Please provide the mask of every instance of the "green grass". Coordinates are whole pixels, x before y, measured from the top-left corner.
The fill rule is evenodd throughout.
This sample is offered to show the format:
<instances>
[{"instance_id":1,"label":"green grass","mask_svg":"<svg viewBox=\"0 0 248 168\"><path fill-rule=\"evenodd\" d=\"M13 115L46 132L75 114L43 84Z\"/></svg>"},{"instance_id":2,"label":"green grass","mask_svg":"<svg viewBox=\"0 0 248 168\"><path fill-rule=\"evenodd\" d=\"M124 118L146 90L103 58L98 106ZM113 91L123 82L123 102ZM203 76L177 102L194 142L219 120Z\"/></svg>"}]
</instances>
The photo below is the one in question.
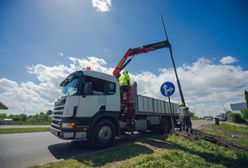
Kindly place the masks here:
<instances>
[{"instance_id":1,"label":"green grass","mask_svg":"<svg viewBox=\"0 0 248 168\"><path fill-rule=\"evenodd\" d=\"M0 134L6 134L19 133L23 133L38 132L47 132L48 130L47 126L46 128L40 127L36 127L38 128L0 128Z\"/></svg>"},{"instance_id":2,"label":"green grass","mask_svg":"<svg viewBox=\"0 0 248 168\"><path fill-rule=\"evenodd\" d=\"M122 167L138 167L153 167L157 168L162 167L182 167L186 168L197 167L214 167L212 168L221 167L228 167L241 168L246 166L248 162L248 152L235 151L203 140L193 141L180 137L174 135L170 135L165 141L165 136L155 136L136 141L129 144L125 144L121 146L112 148L102 151L98 151L93 154L87 154L67 160L51 163L46 164L41 166L33 166L36 168L63 168L68 167L72 168L89 167L107 167L111 168Z\"/></svg>"},{"instance_id":3,"label":"green grass","mask_svg":"<svg viewBox=\"0 0 248 168\"><path fill-rule=\"evenodd\" d=\"M214 135L214 136L227 138L227 137L220 133L212 130L202 129L201 128L200 132L205 135L209 134L210 135Z\"/></svg>"},{"instance_id":4,"label":"green grass","mask_svg":"<svg viewBox=\"0 0 248 168\"><path fill-rule=\"evenodd\" d=\"M202 129L201 132L207 134L213 135L221 138L225 140L233 142L237 144L243 145L248 147L248 126L237 126L229 124L224 124L224 123L220 125L212 125L210 126L215 129L208 130L210 129Z\"/></svg>"},{"instance_id":5,"label":"green grass","mask_svg":"<svg viewBox=\"0 0 248 168\"><path fill-rule=\"evenodd\" d=\"M7 121L6 125L50 125L51 121L47 121L43 122L39 121Z\"/></svg>"},{"instance_id":6,"label":"green grass","mask_svg":"<svg viewBox=\"0 0 248 168\"><path fill-rule=\"evenodd\" d=\"M211 125L213 129L214 128L227 132L232 132L236 133L247 134L248 136L248 126L237 126L229 124L224 124L224 123L220 125Z\"/></svg>"},{"instance_id":7,"label":"green grass","mask_svg":"<svg viewBox=\"0 0 248 168\"><path fill-rule=\"evenodd\" d=\"M230 138L228 139L235 142L236 142L236 143L241 145L246 146L248 147L248 138L243 138L235 136L236 137Z\"/></svg>"}]
</instances>

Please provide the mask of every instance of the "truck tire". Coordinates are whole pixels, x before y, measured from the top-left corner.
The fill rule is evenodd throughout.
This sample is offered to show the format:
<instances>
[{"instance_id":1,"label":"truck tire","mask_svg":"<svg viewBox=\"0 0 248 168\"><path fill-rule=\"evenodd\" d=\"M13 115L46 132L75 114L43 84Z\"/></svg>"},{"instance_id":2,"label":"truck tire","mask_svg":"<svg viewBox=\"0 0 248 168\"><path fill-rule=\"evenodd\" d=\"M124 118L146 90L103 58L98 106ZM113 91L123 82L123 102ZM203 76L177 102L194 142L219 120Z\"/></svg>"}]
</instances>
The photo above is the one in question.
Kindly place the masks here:
<instances>
[{"instance_id":1,"label":"truck tire","mask_svg":"<svg viewBox=\"0 0 248 168\"><path fill-rule=\"evenodd\" d=\"M108 120L102 120L94 126L92 131L92 135L90 139L90 143L92 148L95 149L101 149L106 148L110 146L111 146L114 141L115 137L115 128L112 122Z\"/></svg>"}]
</instances>

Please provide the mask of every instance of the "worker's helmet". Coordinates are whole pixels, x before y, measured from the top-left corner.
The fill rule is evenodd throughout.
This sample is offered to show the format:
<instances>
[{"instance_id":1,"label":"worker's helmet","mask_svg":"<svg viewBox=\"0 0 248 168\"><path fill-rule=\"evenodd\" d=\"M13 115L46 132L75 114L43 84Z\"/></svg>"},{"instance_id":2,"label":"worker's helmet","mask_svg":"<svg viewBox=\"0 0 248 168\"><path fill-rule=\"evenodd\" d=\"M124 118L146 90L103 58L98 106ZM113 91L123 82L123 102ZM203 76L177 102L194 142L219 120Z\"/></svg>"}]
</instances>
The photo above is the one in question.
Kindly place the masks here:
<instances>
[{"instance_id":1,"label":"worker's helmet","mask_svg":"<svg viewBox=\"0 0 248 168\"><path fill-rule=\"evenodd\" d=\"M124 69L123 74L127 74L129 72L125 70Z\"/></svg>"},{"instance_id":2,"label":"worker's helmet","mask_svg":"<svg viewBox=\"0 0 248 168\"><path fill-rule=\"evenodd\" d=\"M183 102L180 102L178 105L180 106L178 107L185 106Z\"/></svg>"}]
</instances>

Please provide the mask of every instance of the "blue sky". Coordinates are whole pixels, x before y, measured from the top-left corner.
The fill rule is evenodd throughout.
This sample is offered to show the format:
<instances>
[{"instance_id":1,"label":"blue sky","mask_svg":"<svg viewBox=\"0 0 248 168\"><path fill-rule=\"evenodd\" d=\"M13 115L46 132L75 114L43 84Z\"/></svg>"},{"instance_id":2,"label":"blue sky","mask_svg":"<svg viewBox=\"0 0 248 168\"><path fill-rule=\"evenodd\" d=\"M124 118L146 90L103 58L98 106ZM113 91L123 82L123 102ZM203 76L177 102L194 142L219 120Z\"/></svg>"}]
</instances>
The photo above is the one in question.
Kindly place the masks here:
<instances>
[{"instance_id":1,"label":"blue sky","mask_svg":"<svg viewBox=\"0 0 248 168\"><path fill-rule=\"evenodd\" d=\"M84 57L93 55L104 58L110 66L114 67L128 48L137 47L154 42L164 40L163 30L161 26L160 13L164 17L169 37L172 44L177 65L194 62L198 57L207 57L218 60L222 57L229 55L234 56L240 61L236 63L246 69L248 66L247 52L248 54L248 24L247 19L248 13L246 0L220 0L216 1L212 0L208 1L197 0L185 1L161 0L150 1L150 0L119 1L113 0L110 11L105 13L97 12L92 6L90 1L84 0L78 1L52 0L26 0L22 1L14 0L1 0L0 5L0 65L1 69L0 74L1 77L7 77L19 81L29 80L31 78L26 72L26 67L38 63L52 65L66 62L68 60L58 54L60 52L64 53L64 56L75 56ZM167 50L162 50L137 57L134 62L130 64L129 70L133 72L137 72L141 70L149 70L155 72L158 67L170 67L171 63Z\"/></svg>"},{"instance_id":2,"label":"blue sky","mask_svg":"<svg viewBox=\"0 0 248 168\"><path fill-rule=\"evenodd\" d=\"M177 66L190 65L203 57L209 60L214 65L218 65L223 57L230 56L236 60L232 62L232 66L241 67L242 72L247 73L248 65L247 52L248 54L248 24L247 20L248 12L247 8L248 4L247 0L210 0L206 1L200 0L125 0L102 0L111 2L108 11L103 12L94 7L91 0L25 0L21 1L17 0L0 0L0 78L5 78L9 80L14 81L18 84L29 81L39 84L39 79L34 75L27 72L27 67L39 64L44 65L49 67L63 65L69 65L70 61L67 57L76 57L82 59L91 56L104 59L107 63L107 67L114 67L121 58L128 48L139 47L147 44L164 40L165 38L160 18L161 14L164 18L169 38L172 45ZM131 73L136 74L148 71L159 76L159 68L171 68L172 64L169 55L168 50L164 49L154 52L137 56L134 60L127 68Z\"/></svg>"}]
</instances>

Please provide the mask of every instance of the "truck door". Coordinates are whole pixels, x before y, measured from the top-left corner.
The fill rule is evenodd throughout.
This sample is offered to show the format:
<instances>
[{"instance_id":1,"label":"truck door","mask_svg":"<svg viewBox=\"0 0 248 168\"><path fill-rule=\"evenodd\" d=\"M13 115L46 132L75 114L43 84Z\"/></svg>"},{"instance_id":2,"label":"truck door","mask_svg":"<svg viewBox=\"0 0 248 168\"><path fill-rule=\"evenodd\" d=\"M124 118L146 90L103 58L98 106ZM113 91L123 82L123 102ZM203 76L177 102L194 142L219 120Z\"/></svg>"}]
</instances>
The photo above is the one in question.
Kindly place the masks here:
<instances>
[{"instance_id":1,"label":"truck door","mask_svg":"<svg viewBox=\"0 0 248 168\"><path fill-rule=\"evenodd\" d=\"M120 111L120 109L119 94L116 94L116 83L112 82L102 79L90 76L85 76L85 82L83 83L90 83L92 84L92 88L91 93L89 93L84 97L80 97L79 103L80 108L83 112L78 115L86 117L93 116L96 112L101 111Z\"/></svg>"},{"instance_id":2,"label":"truck door","mask_svg":"<svg viewBox=\"0 0 248 168\"><path fill-rule=\"evenodd\" d=\"M106 107L106 96L102 95L103 96L97 95L87 95L86 97L82 97L82 95L79 99L79 111L81 111L77 113L77 117L90 117L92 116L99 111L105 107Z\"/></svg>"}]
</instances>

